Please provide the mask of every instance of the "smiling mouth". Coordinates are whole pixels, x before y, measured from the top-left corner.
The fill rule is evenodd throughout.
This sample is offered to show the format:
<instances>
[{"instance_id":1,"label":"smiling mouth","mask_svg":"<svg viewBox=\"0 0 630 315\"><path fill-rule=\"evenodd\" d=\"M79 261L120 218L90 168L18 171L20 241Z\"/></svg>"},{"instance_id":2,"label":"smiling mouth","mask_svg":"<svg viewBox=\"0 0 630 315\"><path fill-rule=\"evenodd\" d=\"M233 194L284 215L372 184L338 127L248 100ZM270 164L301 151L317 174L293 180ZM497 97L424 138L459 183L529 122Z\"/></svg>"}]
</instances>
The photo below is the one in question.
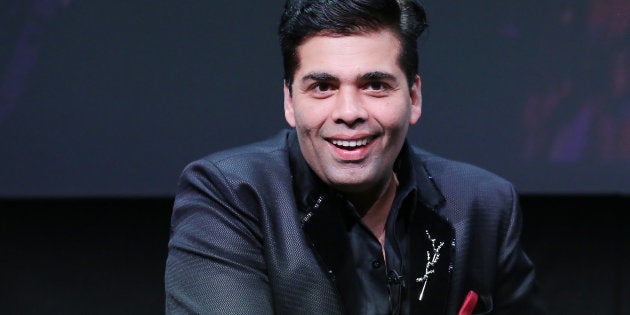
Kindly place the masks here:
<instances>
[{"instance_id":1,"label":"smiling mouth","mask_svg":"<svg viewBox=\"0 0 630 315\"><path fill-rule=\"evenodd\" d=\"M363 138L365 139L351 140L334 140L334 139L330 141L332 144L339 148L347 150L351 150L366 146L368 144L372 141L372 138Z\"/></svg>"}]
</instances>

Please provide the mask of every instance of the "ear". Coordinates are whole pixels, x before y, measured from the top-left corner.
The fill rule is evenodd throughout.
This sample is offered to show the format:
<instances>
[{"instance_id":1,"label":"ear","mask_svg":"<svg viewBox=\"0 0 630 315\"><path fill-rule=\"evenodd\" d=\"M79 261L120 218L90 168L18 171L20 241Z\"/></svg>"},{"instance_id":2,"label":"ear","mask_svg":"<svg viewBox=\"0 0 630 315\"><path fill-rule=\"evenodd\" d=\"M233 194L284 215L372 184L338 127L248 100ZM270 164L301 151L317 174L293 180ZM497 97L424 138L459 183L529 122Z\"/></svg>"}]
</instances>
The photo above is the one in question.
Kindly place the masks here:
<instances>
[{"instance_id":1,"label":"ear","mask_svg":"<svg viewBox=\"0 0 630 315\"><path fill-rule=\"evenodd\" d=\"M288 86L286 81L285 79L283 86L284 101L284 105L285 119L290 126L294 128L295 128L295 117L293 104L293 100Z\"/></svg>"},{"instance_id":2,"label":"ear","mask_svg":"<svg viewBox=\"0 0 630 315\"><path fill-rule=\"evenodd\" d=\"M411 109L409 121L410 125L415 124L419 119L421 115L422 109L422 105L421 82L420 75L416 75L415 79L410 89L410 96L411 104L410 102Z\"/></svg>"}]
</instances>

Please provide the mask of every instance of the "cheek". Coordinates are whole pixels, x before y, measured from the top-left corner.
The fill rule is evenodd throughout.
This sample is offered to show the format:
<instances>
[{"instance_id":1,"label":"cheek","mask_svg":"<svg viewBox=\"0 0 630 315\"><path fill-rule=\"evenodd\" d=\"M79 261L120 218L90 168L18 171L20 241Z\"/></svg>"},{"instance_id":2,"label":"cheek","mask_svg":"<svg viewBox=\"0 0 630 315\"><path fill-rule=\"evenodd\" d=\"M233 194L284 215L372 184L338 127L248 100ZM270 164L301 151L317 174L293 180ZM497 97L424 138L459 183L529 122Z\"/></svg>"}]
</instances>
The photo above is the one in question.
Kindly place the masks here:
<instances>
[{"instance_id":1,"label":"cheek","mask_svg":"<svg viewBox=\"0 0 630 315\"><path fill-rule=\"evenodd\" d=\"M384 109L374 113L374 115L383 127L389 129L394 130L398 130L405 129L409 125L411 112L409 108L396 108L394 105L390 106L380 107Z\"/></svg>"},{"instance_id":2,"label":"cheek","mask_svg":"<svg viewBox=\"0 0 630 315\"><path fill-rule=\"evenodd\" d=\"M296 112L294 116L295 124L296 124L296 128L301 129L308 129L309 127L309 123L308 116L306 116L299 112Z\"/></svg>"},{"instance_id":3,"label":"cheek","mask_svg":"<svg viewBox=\"0 0 630 315\"><path fill-rule=\"evenodd\" d=\"M298 128L303 129L316 129L322 126L326 121L328 116L326 111L324 110L323 106L317 107L318 106L306 107L306 106L300 110L296 111L294 117Z\"/></svg>"}]
</instances>

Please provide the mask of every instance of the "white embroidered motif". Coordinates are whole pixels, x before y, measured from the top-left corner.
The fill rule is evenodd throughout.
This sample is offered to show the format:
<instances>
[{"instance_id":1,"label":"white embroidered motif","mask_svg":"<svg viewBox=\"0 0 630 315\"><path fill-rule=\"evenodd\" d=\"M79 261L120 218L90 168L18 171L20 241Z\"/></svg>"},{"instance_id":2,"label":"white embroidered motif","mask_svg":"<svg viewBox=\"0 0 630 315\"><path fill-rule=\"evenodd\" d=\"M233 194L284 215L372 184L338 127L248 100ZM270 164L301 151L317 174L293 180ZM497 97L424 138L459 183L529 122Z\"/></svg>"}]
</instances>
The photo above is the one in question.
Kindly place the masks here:
<instances>
[{"instance_id":1,"label":"white embroidered motif","mask_svg":"<svg viewBox=\"0 0 630 315\"><path fill-rule=\"evenodd\" d=\"M433 238L432 239L427 229L426 234L428 238L431 243L432 249L427 251L427 263L425 267L425 272L423 276L415 279L417 283L423 282L423 286L419 296L419 300L420 302L423 298L427 283L429 279L429 275L435 273L434 266L438 262L440 255L440 251L445 242L440 242L436 248L436 239Z\"/></svg>"}]
</instances>

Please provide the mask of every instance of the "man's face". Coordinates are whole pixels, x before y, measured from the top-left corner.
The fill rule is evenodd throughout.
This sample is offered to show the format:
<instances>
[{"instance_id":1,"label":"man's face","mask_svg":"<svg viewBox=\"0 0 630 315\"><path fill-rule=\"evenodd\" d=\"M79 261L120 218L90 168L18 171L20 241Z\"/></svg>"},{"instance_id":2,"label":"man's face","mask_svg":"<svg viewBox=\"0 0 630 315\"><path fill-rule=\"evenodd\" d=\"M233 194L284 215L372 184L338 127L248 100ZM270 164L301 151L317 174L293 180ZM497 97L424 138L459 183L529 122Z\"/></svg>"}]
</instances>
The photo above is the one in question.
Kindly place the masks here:
<instances>
[{"instance_id":1,"label":"man's face","mask_svg":"<svg viewBox=\"0 0 630 315\"><path fill-rule=\"evenodd\" d=\"M287 86L284 87L284 99L285 117L290 126L296 128L301 150L308 164L324 182L342 191L351 193L372 192L382 189L391 177L394 163L404 141L409 126L416 123L421 113L420 80L417 76L410 89L398 61L401 44L392 32L384 31L348 36L317 35L307 39L298 47L299 66L296 70L291 95Z\"/></svg>"}]
</instances>

